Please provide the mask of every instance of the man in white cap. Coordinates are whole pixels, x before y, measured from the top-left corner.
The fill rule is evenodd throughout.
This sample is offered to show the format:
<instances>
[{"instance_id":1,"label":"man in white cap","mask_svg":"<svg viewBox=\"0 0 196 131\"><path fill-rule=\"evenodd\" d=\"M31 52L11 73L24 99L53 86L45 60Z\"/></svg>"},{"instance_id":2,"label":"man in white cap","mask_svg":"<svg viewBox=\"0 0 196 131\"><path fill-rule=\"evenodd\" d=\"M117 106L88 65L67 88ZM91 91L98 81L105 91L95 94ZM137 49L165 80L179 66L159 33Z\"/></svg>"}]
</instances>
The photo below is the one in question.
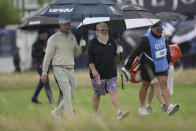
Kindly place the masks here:
<instances>
[{"instance_id":1,"label":"man in white cap","mask_svg":"<svg viewBox=\"0 0 196 131\"><path fill-rule=\"evenodd\" d=\"M77 87L77 83L74 71L74 56L78 56L82 53L82 49L81 47L86 45L85 41L83 40L80 41L80 45L78 46L75 36L70 32L71 24L71 23L70 19L63 17L59 17L59 24L60 30L51 36L48 40L45 57L44 56L43 68L43 72L41 78L43 83L45 83L46 82L48 77L47 78L48 67L52 59L52 63L55 77L56 78L61 90L63 94L63 99L57 107L51 112L53 116L57 119L58 119L62 116L61 115L64 108L68 117L73 117L73 114L72 101L75 95L76 87Z\"/></svg>"}]
</instances>

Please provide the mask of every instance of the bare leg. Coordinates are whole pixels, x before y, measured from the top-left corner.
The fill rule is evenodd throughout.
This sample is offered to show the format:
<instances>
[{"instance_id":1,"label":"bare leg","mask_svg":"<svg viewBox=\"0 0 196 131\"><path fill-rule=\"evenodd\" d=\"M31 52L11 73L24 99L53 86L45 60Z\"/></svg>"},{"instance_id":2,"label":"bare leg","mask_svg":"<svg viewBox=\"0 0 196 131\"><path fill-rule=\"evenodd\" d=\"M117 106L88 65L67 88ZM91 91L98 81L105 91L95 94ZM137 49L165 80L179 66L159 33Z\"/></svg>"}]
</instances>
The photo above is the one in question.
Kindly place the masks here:
<instances>
[{"instance_id":1,"label":"bare leg","mask_svg":"<svg viewBox=\"0 0 196 131\"><path fill-rule=\"evenodd\" d=\"M92 101L94 113L98 114L96 113L98 113L98 109L100 101L100 97L102 96L94 94L93 93Z\"/></svg>"},{"instance_id":2,"label":"bare leg","mask_svg":"<svg viewBox=\"0 0 196 131\"><path fill-rule=\"evenodd\" d=\"M161 94L160 95L161 89L160 87L157 82L156 84L155 82L154 87L155 93L157 97L159 102L160 102L161 105L164 104Z\"/></svg>"},{"instance_id":3,"label":"bare leg","mask_svg":"<svg viewBox=\"0 0 196 131\"><path fill-rule=\"evenodd\" d=\"M150 88L148 92L148 105L151 106L152 100L154 96L154 86L152 85L150 85Z\"/></svg>"},{"instance_id":4,"label":"bare leg","mask_svg":"<svg viewBox=\"0 0 196 131\"><path fill-rule=\"evenodd\" d=\"M111 90L109 91L111 98L112 102L117 111L120 111L120 102L118 97L117 90Z\"/></svg>"},{"instance_id":5,"label":"bare leg","mask_svg":"<svg viewBox=\"0 0 196 131\"><path fill-rule=\"evenodd\" d=\"M140 89L139 93L140 105L141 107L145 107L145 101L147 93L148 87L150 86L150 82L146 81L142 81L142 87Z\"/></svg>"},{"instance_id":6,"label":"bare leg","mask_svg":"<svg viewBox=\"0 0 196 131\"><path fill-rule=\"evenodd\" d=\"M114 106L117 111L117 119L120 120L124 119L125 118L129 115L129 111L128 110L122 111L121 112L120 106L120 102L118 96L117 90L109 90L109 93L111 97L112 102Z\"/></svg>"},{"instance_id":7,"label":"bare leg","mask_svg":"<svg viewBox=\"0 0 196 131\"><path fill-rule=\"evenodd\" d=\"M167 76L157 76L158 79L161 87L162 93L167 104L168 105L172 104L171 103L170 94L167 84Z\"/></svg>"}]
</instances>

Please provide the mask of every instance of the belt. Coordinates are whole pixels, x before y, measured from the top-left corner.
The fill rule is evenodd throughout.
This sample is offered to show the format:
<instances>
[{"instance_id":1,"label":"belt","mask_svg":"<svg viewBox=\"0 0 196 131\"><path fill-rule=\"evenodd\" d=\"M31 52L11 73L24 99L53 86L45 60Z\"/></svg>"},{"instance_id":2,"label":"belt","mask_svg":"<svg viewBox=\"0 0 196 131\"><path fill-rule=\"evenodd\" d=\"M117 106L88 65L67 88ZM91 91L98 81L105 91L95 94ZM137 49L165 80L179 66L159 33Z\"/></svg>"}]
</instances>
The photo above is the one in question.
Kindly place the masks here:
<instances>
[{"instance_id":1,"label":"belt","mask_svg":"<svg viewBox=\"0 0 196 131\"><path fill-rule=\"evenodd\" d=\"M61 65L56 65L53 67L59 67L64 68L70 70L74 69L74 66Z\"/></svg>"}]
</instances>

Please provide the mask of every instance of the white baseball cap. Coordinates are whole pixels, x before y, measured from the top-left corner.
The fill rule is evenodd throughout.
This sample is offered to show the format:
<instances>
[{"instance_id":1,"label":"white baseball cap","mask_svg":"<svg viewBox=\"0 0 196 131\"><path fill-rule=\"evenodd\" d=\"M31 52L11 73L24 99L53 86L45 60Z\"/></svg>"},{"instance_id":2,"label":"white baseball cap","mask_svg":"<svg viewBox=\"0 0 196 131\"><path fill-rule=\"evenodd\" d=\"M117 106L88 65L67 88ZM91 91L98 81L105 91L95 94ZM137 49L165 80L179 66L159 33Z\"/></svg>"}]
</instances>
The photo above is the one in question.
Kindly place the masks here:
<instances>
[{"instance_id":1,"label":"white baseball cap","mask_svg":"<svg viewBox=\"0 0 196 131\"><path fill-rule=\"evenodd\" d=\"M59 24L63 24L71 22L70 18L62 17L61 16L57 19L59 19Z\"/></svg>"},{"instance_id":2,"label":"white baseball cap","mask_svg":"<svg viewBox=\"0 0 196 131\"><path fill-rule=\"evenodd\" d=\"M175 28L172 24L168 23L164 23L163 26L164 32L167 34L165 35L172 36L175 30Z\"/></svg>"}]
</instances>

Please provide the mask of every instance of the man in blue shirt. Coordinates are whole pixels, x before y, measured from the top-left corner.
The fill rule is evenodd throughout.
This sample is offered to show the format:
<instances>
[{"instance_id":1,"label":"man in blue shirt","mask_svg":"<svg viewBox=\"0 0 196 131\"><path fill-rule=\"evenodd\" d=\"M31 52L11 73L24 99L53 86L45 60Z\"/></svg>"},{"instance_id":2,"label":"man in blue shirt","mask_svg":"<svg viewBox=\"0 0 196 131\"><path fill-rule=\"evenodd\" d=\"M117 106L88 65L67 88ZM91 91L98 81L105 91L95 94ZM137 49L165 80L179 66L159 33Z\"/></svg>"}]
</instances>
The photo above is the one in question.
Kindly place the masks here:
<instances>
[{"instance_id":1,"label":"man in blue shirt","mask_svg":"<svg viewBox=\"0 0 196 131\"><path fill-rule=\"evenodd\" d=\"M141 61L141 68L142 86L139 93L140 104L139 113L141 115L147 115L148 113L146 109L145 108L145 101L147 93L148 87L150 86L151 80L156 76L160 84L162 90L162 94L164 97L168 107L168 115L171 115L178 111L180 105L176 104L172 104L171 102L169 90L167 84L167 73L169 65L171 61L171 55L169 49L168 44L166 44L165 40L162 34L162 30L163 30L161 22L157 22L157 23L151 26L151 30L144 34L140 41L138 45L132 53L128 61L125 65L125 67L127 70L131 67L134 60L136 56L139 56L142 52Z\"/></svg>"}]
</instances>

